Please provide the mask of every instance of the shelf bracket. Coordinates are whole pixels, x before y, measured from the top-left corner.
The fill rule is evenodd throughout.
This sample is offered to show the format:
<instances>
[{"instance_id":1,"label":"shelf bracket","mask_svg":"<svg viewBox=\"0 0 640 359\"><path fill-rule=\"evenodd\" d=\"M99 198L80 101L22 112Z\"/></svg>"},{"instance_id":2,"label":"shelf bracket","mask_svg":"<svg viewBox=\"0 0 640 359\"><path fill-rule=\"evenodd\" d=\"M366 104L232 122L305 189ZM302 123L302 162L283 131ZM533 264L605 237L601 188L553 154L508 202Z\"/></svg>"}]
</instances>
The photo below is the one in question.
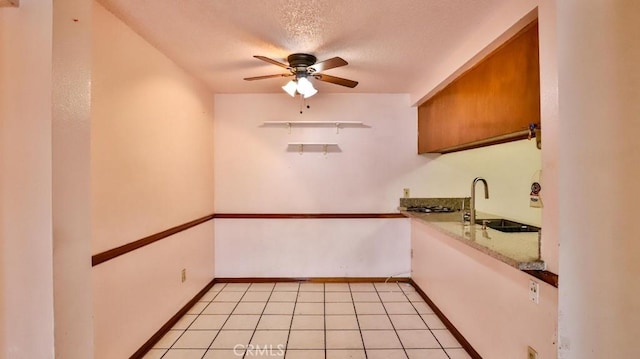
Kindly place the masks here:
<instances>
[{"instance_id":1,"label":"shelf bracket","mask_svg":"<svg viewBox=\"0 0 640 359\"><path fill-rule=\"evenodd\" d=\"M287 122L286 125L288 130L288 134L291 134L291 126L292 128L291 122Z\"/></svg>"},{"instance_id":2,"label":"shelf bracket","mask_svg":"<svg viewBox=\"0 0 640 359\"><path fill-rule=\"evenodd\" d=\"M299 155L302 155L304 150L304 144L299 144Z\"/></svg>"},{"instance_id":3,"label":"shelf bracket","mask_svg":"<svg viewBox=\"0 0 640 359\"><path fill-rule=\"evenodd\" d=\"M336 128L336 134L339 134L340 126L340 122L336 122L335 124Z\"/></svg>"}]
</instances>

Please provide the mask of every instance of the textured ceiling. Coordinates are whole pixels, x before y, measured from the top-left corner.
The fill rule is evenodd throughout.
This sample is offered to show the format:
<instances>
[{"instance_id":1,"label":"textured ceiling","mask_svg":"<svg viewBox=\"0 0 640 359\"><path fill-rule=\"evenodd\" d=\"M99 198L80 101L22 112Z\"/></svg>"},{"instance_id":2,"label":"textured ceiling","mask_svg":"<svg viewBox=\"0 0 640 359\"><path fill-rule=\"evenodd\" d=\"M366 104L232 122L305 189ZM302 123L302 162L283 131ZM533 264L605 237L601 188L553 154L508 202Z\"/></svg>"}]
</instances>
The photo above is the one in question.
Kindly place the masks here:
<instances>
[{"instance_id":1,"label":"textured ceiling","mask_svg":"<svg viewBox=\"0 0 640 359\"><path fill-rule=\"evenodd\" d=\"M474 28L484 21L499 7L509 0L228 0L99 0L102 4L142 36L185 69L202 80L216 93L254 93L277 92L287 80L280 78L249 82L241 79L247 77L281 73L283 69L253 58L252 55L263 55L283 62L290 53L305 52L317 55L318 62L338 55L349 62L348 66L327 70L326 74L352 79L361 82L355 89L315 81L315 85L322 92L408 93L414 81L444 58L461 41L472 34Z\"/></svg>"}]
</instances>

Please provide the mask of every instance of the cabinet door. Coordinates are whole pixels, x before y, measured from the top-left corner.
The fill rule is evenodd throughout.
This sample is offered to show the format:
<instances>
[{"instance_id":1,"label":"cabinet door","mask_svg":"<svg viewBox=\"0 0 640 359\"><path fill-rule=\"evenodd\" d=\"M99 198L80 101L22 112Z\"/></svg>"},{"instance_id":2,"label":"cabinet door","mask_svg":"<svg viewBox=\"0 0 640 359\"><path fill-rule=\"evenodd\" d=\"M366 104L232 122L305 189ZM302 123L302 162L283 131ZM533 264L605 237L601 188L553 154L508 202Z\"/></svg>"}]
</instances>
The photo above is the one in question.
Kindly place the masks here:
<instances>
[{"instance_id":1,"label":"cabinet door","mask_svg":"<svg viewBox=\"0 0 640 359\"><path fill-rule=\"evenodd\" d=\"M524 134L516 135L526 130L531 123L540 124L540 90L538 40L538 27L536 21L525 28L481 61L419 107L418 112L418 124L419 134L418 143L419 153L438 152L449 152L523 138Z\"/></svg>"}]
</instances>

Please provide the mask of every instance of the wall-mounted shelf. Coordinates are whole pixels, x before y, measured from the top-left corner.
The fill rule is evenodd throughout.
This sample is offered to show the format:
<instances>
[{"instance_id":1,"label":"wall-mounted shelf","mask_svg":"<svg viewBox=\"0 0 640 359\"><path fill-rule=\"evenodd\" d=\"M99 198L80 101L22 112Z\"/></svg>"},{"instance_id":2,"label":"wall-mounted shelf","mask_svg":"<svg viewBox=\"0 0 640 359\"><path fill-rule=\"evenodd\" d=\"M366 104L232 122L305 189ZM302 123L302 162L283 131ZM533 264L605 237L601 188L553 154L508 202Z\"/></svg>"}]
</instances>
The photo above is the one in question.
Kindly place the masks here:
<instances>
[{"instance_id":1,"label":"wall-mounted shelf","mask_svg":"<svg viewBox=\"0 0 640 359\"><path fill-rule=\"evenodd\" d=\"M296 143L288 143L288 148L292 149L293 148L297 148L299 154L303 154L306 149L311 152L319 152L316 150L321 149L325 155L329 152L330 148L334 148L335 152L339 152L340 150L337 143L324 143L302 142Z\"/></svg>"},{"instance_id":2,"label":"wall-mounted shelf","mask_svg":"<svg viewBox=\"0 0 640 359\"><path fill-rule=\"evenodd\" d=\"M336 133L339 133L340 128L346 125L349 126L363 126L364 124L358 121L266 121L262 124L266 126L271 125L282 125L286 126L290 134L291 132L291 127L298 125L303 126L335 126L336 130Z\"/></svg>"}]
</instances>

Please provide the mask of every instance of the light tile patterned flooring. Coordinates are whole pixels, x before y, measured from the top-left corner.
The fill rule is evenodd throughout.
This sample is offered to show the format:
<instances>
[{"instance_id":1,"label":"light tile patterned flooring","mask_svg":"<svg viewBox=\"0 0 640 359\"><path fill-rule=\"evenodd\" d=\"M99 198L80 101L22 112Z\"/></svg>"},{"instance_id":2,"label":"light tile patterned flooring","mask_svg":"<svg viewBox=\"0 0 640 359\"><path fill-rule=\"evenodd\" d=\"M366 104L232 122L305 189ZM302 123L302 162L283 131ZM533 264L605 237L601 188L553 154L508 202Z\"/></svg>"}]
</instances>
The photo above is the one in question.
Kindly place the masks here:
<instances>
[{"instance_id":1,"label":"light tile patterned flooring","mask_svg":"<svg viewBox=\"0 0 640 359\"><path fill-rule=\"evenodd\" d=\"M322 358L331 359L459 359L471 358L409 283L314 283L281 282L277 283L216 283L163 338L147 354L144 358L181 359L263 358L310 359Z\"/></svg>"}]
</instances>

